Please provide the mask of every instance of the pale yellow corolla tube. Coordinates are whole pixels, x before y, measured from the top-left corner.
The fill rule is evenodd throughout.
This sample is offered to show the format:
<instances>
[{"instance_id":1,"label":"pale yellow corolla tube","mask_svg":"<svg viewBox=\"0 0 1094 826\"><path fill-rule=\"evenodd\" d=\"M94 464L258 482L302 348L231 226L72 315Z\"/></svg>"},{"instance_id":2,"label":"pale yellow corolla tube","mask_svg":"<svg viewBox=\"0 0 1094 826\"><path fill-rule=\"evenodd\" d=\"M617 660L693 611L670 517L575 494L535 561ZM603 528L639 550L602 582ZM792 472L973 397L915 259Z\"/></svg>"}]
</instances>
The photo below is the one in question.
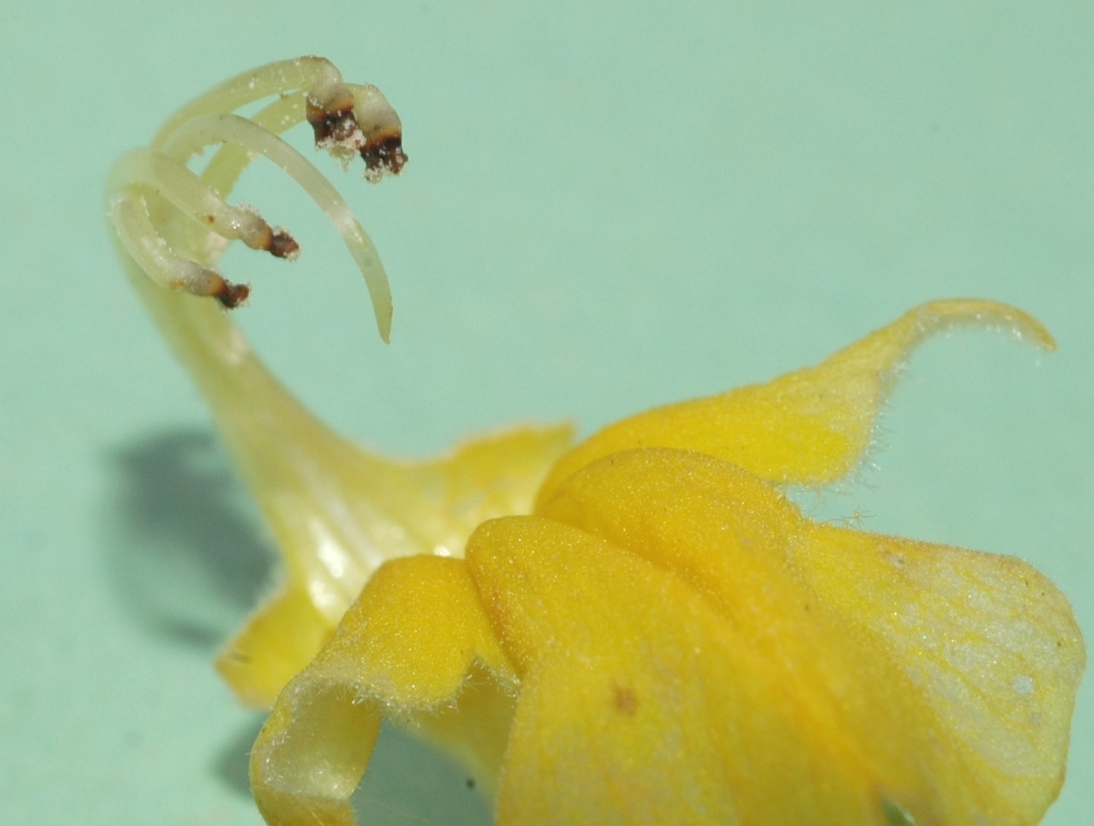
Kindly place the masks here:
<instances>
[{"instance_id":1,"label":"pale yellow corolla tube","mask_svg":"<svg viewBox=\"0 0 1094 826\"><path fill-rule=\"evenodd\" d=\"M355 819L348 800L366 770L382 719L392 719L450 752L493 802L497 824L635 824L883 826L1032 826L1056 797L1063 781L1075 693L1085 665L1084 643L1066 599L1051 582L1017 559L812 522L783 495L783 485L825 485L852 474L870 444L879 411L910 351L928 335L963 323L999 327L1048 350L1055 344L1036 319L990 300L958 300L927 303L821 363L763 384L656 409L609 426L569 451L570 428L527 428L474 441L435 461L406 464L377 456L330 432L274 381L212 298L226 302L214 265L225 243L238 239L261 250L278 233L249 213L222 203L253 151L282 158L270 138L307 115L321 144L346 133L354 151L366 144L346 115L351 109L363 136L382 133L390 160L396 118L373 87L350 87L327 62L311 58L272 65L227 82L169 119L150 152L124 160L112 184L110 210L135 286L205 394L284 555L282 587L225 649L217 664L243 701L274 706L251 754L255 800L270 826L349 826ZM353 237L384 335L386 280L363 231ZM177 167L214 126L227 145L197 181ZM283 95L245 125L217 119L253 99ZM396 169L374 157L373 178Z\"/></svg>"}]
</instances>

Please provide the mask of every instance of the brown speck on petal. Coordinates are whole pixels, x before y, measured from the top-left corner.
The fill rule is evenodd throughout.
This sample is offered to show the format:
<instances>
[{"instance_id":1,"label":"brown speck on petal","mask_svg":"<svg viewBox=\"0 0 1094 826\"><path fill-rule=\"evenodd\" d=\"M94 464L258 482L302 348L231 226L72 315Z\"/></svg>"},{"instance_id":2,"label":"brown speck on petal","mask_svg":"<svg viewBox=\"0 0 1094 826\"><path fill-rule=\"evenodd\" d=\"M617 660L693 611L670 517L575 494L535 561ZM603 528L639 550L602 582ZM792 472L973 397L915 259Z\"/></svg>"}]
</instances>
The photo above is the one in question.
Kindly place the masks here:
<instances>
[{"instance_id":1,"label":"brown speck on petal","mask_svg":"<svg viewBox=\"0 0 1094 826\"><path fill-rule=\"evenodd\" d=\"M613 691L613 695L612 702L615 709L621 714L628 717L633 717L636 713L638 703L638 699L632 688L613 683L612 687Z\"/></svg>"}]
</instances>

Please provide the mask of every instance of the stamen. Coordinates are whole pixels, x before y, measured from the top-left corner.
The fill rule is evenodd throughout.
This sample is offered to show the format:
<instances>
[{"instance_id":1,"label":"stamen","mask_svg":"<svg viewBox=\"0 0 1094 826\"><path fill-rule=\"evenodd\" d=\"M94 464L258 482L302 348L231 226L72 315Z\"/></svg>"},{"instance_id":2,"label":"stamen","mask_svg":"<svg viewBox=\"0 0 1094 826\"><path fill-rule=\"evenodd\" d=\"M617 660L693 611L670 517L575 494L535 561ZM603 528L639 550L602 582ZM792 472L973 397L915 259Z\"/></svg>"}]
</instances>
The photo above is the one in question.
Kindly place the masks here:
<instances>
[{"instance_id":1,"label":"stamen","mask_svg":"<svg viewBox=\"0 0 1094 826\"><path fill-rule=\"evenodd\" d=\"M242 107L265 98L297 91L328 88L342 83L342 75L327 59L316 57L302 57L296 59L272 63L251 71L242 73L220 84L175 112L158 132L152 144L154 148L160 148L168 142L176 130L187 122L203 115L232 112Z\"/></svg>"},{"instance_id":2,"label":"stamen","mask_svg":"<svg viewBox=\"0 0 1094 826\"><path fill-rule=\"evenodd\" d=\"M365 141L359 152L366 165L365 177L372 182L378 182L385 173L398 174L408 159L402 148L402 126L397 114L380 91L373 85L350 85L354 98L354 114L364 132Z\"/></svg>"},{"instance_id":3,"label":"stamen","mask_svg":"<svg viewBox=\"0 0 1094 826\"><path fill-rule=\"evenodd\" d=\"M159 131L150 148L130 152L113 169L109 191L110 213L123 244L154 282L166 288L216 297L225 307L235 307L247 297L250 288L230 283L209 266L222 252L226 241L241 240L250 247L292 260L299 254L299 243L284 229L271 227L252 206L229 206L223 199L253 158L263 154L291 175L320 206L339 232L366 280L382 339L388 341L392 308L388 280L370 239L336 190L311 164L276 135L307 118L313 127L317 145L345 163L358 153L365 160L365 177L372 182L400 171L405 162L398 115L375 86L345 84L339 71L324 58L305 57L268 65L234 77L178 110ZM186 166L191 157L210 145L223 145L199 177ZM249 119L231 113L237 108L274 95L279 97ZM193 221L176 222L172 208ZM167 237L177 249L169 251Z\"/></svg>"},{"instance_id":4,"label":"stamen","mask_svg":"<svg viewBox=\"0 0 1094 826\"><path fill-rule=\"evenodd\" d=\"M322 174L298 152L270 131L241 116L230 114L201 116L179 127L164 150L173 157L188 157L209 145L224 143L235 144L268 158L300 184L327 216L339 233L362 273L372 298L376 318L383 340L388 340L392 310L391 297L386 275L370 239L338 192Z\"/></svg>"},{"instance_id":5,"label":"stamen","mask_svg":"<svg viewBox=\"0 0 1094 826\"><path fill-rule=\"evenodd\" d=\"M219 194L229 193L235 185L239 177L255 156L243 147L231 144L226 144L221 146L201 175L202 179ZM253 122L277 135L304 121L306 108L304 92L297 92L279 98L261 110L252 117Z\"/></svg>"},{"instance_id":6,"label":"stamen","mask_svg":"<svg viewBox=\"0 0 1094 826\"><path fill-rule=\"evenodd\" d=\"M235 308L249 296L249 286L233 284L225 279L216 271L175 255L153 227L144 198L122 197L112 201L110 215L124 247L151 279L165 289L188 292L192 295L217 298L224 307Z\"/></svg>"}]
</instances>

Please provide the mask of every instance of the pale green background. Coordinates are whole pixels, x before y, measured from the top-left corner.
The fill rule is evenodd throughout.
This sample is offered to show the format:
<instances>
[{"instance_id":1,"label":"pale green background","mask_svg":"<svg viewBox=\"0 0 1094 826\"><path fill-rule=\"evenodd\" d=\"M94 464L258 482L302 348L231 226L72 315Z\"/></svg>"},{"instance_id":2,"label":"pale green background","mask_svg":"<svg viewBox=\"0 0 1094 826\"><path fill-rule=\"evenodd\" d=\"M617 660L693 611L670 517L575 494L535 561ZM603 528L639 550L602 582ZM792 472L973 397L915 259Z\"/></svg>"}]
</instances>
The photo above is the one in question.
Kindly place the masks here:
<instances>
[{"instance_id":1,"label":"pale green background","mask_svg":"<svg viewBox=\"0 0 1094 826\"><path fill-rule=\"evenodd\" d=\"M260 718L238 708L208 666L212 652L263 588L269 546L214 443L206 410L157 337L116 268L104 229L101 189L112 159L148 138L171 109L230 74L276 59L316 52L333 58L350 79L380 84L403 117L410 163L404 176L372 189L354 174L335 179L374 236L390 272L397 306L391 347L378 343L364 291L334 233L270 166L257 165L239 192L301 238L305 255L294 267L233 250L224 268L257 289L239 318L290 385L336 426L384 450L425 455L463 435L520 420L574 417L585 430L654 403L706 393L812 363L925 299L981 294L1031 310L1059 337L1060 352L1046 358L998 336L963 334L925 346L893 399L882 442L854 493L824 496L821 519L867 512L867 528L1022 555L1065 589L1084 628L1094 629L1094 387L1094 4L1058 2L539 3L343 2L35 3L0 4L0 748L0 821L6 824L215 826L259 823L243 786L246 751ZM381 824L472 822L483 814L462 779L398 736L386 737L360 804ZM1094 808L1094 696L1089 679L1079 696L1068 783L1045 823L1083 826Z\"/></svg>"}]
</instances>

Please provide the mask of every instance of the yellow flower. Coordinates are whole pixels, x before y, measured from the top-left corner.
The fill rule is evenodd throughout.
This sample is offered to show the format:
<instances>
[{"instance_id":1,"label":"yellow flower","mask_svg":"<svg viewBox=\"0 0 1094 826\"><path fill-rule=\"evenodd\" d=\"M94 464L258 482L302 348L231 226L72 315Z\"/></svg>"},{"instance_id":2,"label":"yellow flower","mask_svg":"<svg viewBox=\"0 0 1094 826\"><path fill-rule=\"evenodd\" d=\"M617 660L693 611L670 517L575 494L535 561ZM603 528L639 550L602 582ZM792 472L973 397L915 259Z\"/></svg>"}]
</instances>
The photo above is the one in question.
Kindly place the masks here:
<instances>
[{"instance_id":1,"label":"yellow flower","mask_svg":"<svg viewBox=\"0 0 1094 826\"><path fill-rule=\"evenodd\" d=\"M224 233L165 221L162 214L182 178L154 190L119 176L110 205L137 288L199 382L283 550L284 586L223 652L217 665L243 700L274 707L252 753L252 783L259 808L273 826L353 823L348 799L365 771L383 717L395 719L448 750L491 796L501 825L612 823L1024 826L1038 822L1062 784L1073 703L1086 655L1067 600L1047 579L1015 559L811 522L781 492L780 485L828 485L852 472L870 443L875 419L904 359L925 336L964 322L999 326L1046 348L1055 346L1042 326L1020 310L984 300L927 303L820 364L760 385L649 411L606 428L571 450L569 428L526 429L469 443L445 459L409 465L379 458L331 433L299 406L268 374L215 303L163 290L171 279L144 274L141 242L155 232L178 257L212 272ZM352 97L324 65L274 83L312 102ZM217 199L226 194L246 159L217 168L203 183ZM240 95L213 91L217 108L241 106ZM269 67L220 87L238 91ZM375 114L353 108L364 134Z\"/></svg>"}]
</instances>

